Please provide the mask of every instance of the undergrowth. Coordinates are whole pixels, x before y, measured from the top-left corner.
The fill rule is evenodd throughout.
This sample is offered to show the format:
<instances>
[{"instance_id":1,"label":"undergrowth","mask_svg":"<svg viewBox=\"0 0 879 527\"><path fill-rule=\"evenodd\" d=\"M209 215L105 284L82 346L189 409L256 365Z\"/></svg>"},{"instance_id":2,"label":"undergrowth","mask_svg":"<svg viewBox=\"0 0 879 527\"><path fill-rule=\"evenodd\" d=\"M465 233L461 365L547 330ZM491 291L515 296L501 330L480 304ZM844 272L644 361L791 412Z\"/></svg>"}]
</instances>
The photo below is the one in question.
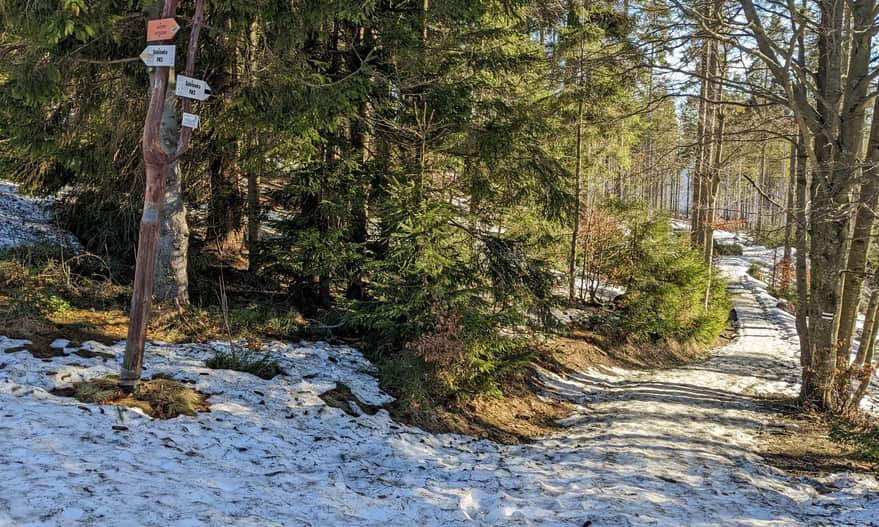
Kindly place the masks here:
<instances>
[{"instance_id":1,"label":"undergrowth","mask_svg":"<svg viewBox=\"0 0 879 527\"><path fill-rule=\"evenodd\" d=\"M835 441L850 446L854 448L858 457L865 461L879 464L879 426L874 425L866 426L857 426L850 423L840 422L832 423L831 430L831 438Z\"/></svg>"},{"instance_id":2,"label":"undergrowth","mask_svg":"<svg viewBox=\"0 0 879 527\"><path fill-rule=\"evenodd\" d=\"M35 345L45 347L54 339L61 338L82 342L89 339L109 344L127 337L127 313L130 303L131 287L112 271L120 266L90 254L74 255L63 251L56 245L35 245L0 250L0 334L33 341ZM225 337L227 333L220 306L210 305L180 307L160 304L153 306L149 328L149 338L173 343L200 342ZM229 323L239 338L256 341L266 338L289 339L301 335L308 323L295 311L286 306L261 304L252 302L238 302L230 305L228 311Z\"/></svg>"},{"instance_id":3,"label":"undergrowth","mask_svg":"<svg viewBox=\"0 0 879 527\"><path fill-rule=\"evenodd\" d=\"M743 256L743 248L740 244L734 243L720 243L715 240L714 247L714 254L717 256Z\"/></svg>"},{"instance_id":4,"label":"undergrowth","mask_svg":"<svg viewBox=\"0 0 879 527\"><path fill-rule=\"evenodd\" d=\"M747 270L747 274L758 280L763 281L765 278L764 267L760 264L756 262L752 262L749 266Z\"/></svg>"},{"instance_id":5,"label":"undergrowth","mask_svg":"<svg viewBox=\"0 0 879 527\"><path fill-rule=\"evenodd\" d=\"M587 321L590 328L618 342L629 341L661 341L694 342L702 345L711 343L726 329L731 305L725 282L709 269L699 253L691 248L686 238L675 234L667 217L660 214L651 213L637 204L611 202L604 205L624 228L612 233L609 268L614 270L608 281L625 286L625 292L610 305L601 306Z\"/></svg>"}]
</instances>

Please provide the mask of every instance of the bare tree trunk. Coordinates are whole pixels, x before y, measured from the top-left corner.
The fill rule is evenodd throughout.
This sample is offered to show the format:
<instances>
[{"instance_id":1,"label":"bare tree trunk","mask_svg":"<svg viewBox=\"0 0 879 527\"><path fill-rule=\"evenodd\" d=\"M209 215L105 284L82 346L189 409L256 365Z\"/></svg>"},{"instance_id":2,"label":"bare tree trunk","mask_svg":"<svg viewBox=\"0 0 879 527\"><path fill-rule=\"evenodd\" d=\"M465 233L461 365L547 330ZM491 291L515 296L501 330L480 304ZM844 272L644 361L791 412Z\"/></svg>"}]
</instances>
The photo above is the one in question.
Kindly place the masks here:
<instances>
[{"instance_id":1,"label":"bare tree trunk","mask_svg":"<svg viewBox=\"0 0 879 527\"><path fill-rule=\"evenodd\" d=\"M852 3L854 29L850 62L846 64L841 61L844 2L819 2L821 18L818 27L818 54L816 84L818 91L817 112L822 118L821 127L816 127L814 147L815 166L813 172L811 222L811 272L809 325L811 345L811 364L806 367L801 395L804 402L824 410L838 411L847 405L850 393L847 386L841 397L837 376L846 372L838 369L841 352L848 361L849 351L840 349L839 337L849 330L840 326L843 305L842 300L849 243L851 191L855 181L854 175L859 164L857 157L861 147L865 108L860 102L866 100L869 85L865 80L869 72L874 2Z\"/></svg>"},{"instance_id":2,"label":"bare tree trunk","mask_svg":"<svg viewBox=\"0 0 879 527\"><path fill-rule=\"evenodd\" d=\"M709 73L710 53L710 41L706 40L703 43L701 70L702 79L700 89L699 110L697 124L697 148L694 167L691 177L693 184L691 231L691 243L695 246L701 246L702 240L702 210L704 183L705 179L704 174L707 159L710 158L710 143L707 139L710 127L708 125L709 103L708 99L710 95L707 77Z\"/></svg>"},{"instance_id":3,"label":"bare tree trunk","mask_svg":"<svg viewBox=\"0 0 879 527\"><path fill-rule=\"evenodd\" d=\"M569 258L569 302L575 301L576 263L577 246L580 230L581 196L583 183L582 176L582 131L584 110L582 98L578 101L578 110L576 130L575 192L574 199L573 229L572 234Z\"/></svg>"},{"instance_id":4,"label":"bare tree trunk","mask_svg":"<svg viewBox=\"0 0 879 527\"><path fill-rule=\"evenodd\" d=\"M863 181L852 233L851 246L845 271L844 282L841 304L839 347L841 351L851 350L866 271L867 262L875 216L874 212L879 204L879 130L879 98L874 105L874 113L868 145L868 164L863 173ZM849 353L840 353L837 360L837 368L845 370L849 365ZM841 382L846 383L844 377ZM840 386L841 392L844 386Z\"/></svg>"},{"instance_id":5,"label":"bare tree trunk","mask_svg":"<svg viewBox=\"0 0 879 527\"><path fill-rule=\"evenodd\" d=\"M796 143L792 142L790 146L789 167L789 174L786 201L786 209L784 243L784 250L782 262L782 281L780 287L781 291L786 291L789 286L790 269L792 258L792 242L793 228L796 221L795 211L796 203L796 179L797 175L796 170L797 165L796 158Z\"/></svg>"},{"instance_id":6,"label":"bare tree trunk","mask_svg":"<svg viewBox=\"0 0 879 527\"><path fill-rule=\"evenodd\" d=\"M258 268L258 247L260 239L261 222L260 181L260 171L264 160L259 159L255 167L251 166L246 175L247 183L247 234L246 239L248 255L248 268L251 272ZM247 45L246 59L243 66L247 82L253 87L255 81L255 71L259 67L258 52L260 44L260 24L258 20L254 20L251 25ZM260 139L257 133L249 140L251 147L260 147ZM251 157L258 151L262 156L260 148L251 148Z\"/></svg>"},{"instance_id":7,"label":"bare tree trunk","mask_svg":"<svg viewBox=\"0 0 879 527\"><path fill-rule=\"evenodd\" d=\"M879 288L875 288L871 294L868 308L857 354L850 370L847 374L847 383L860 376L858 387L849 401L847 411L852 414L857 411L871 381L874 373L873 361L876 337L879 330ZM874 288L877 281L874 280Z\"/></svg>"},{"instance_id":8,"label":"bare tree trunk","mask_svg":"<svg viewBox=\"0 0 879 527\"><path fill-rule=\"evenodd\" d=\"M718 108L716 111L715 124L713 158L710 174L711 178L709 185L708 199L704 226L705 234L704 236L705 240L704 254L706 263L710 266L712 262L713 250L714 242L713 244L714 223L716 219L716 205L720 181L720 167L722 156L722 151L725 128L725 120L723 112Z\"/></svg>"},{"instance_id":9,"label":"bare tree trunk","mask_svg":"<svg viewBox=\"0 0 879 527\"><path fill-rule=\"evenodd\" d=\"M804 373L811 362L811 348L808 311L809 310L808 293L809 289L808 270L809 247L808 242L808 224L807 207L808 201L807 160L805 140L802 132L799 132L796 146L796 156L792 163L796 165L796 236L795 240L797 252L796 251L795 271L797 295L796 325L800 343L800 360Z\"/></svg>"}]
</instances>

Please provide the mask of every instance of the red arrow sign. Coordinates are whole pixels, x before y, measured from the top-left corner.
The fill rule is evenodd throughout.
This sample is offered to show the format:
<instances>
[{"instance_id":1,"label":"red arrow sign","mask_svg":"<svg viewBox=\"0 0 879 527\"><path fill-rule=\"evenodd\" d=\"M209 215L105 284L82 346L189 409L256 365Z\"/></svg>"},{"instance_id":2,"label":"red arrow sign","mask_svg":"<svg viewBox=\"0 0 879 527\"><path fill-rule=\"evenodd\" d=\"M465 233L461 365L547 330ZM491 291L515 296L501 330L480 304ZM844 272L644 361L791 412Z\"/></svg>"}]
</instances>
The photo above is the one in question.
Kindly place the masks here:
<instances>
[{"instance_id":1,"label":"red arrow sign","mask_svg":"<svg viewBox=\"0 0 879 527\"><path fill-rule=\"evenodd\" d=\"M174 18L167 18L165 19L152 20L148 22L147 35L147 42L168 40L172 39L180 29L180 27Z\"/></svg>"}]
</instances>

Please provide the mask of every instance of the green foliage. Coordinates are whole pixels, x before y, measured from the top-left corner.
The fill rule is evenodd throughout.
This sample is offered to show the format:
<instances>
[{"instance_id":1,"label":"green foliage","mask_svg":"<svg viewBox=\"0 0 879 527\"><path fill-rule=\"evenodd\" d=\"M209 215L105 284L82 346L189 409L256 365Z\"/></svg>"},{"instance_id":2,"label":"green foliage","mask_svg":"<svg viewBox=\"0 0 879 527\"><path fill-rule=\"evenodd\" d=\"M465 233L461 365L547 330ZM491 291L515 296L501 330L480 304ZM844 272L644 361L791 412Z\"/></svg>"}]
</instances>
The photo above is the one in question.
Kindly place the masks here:
<instances>
[{"instance_id":1,"label":"green foliage","mask_svg":"<svg viewBox=\"0 0 879 527\"><path fill-rule=\"evenodd\" d=\"M280 310L270 306L249 303L240 305L233 305L229 307L228 312L229 325L233 328L237 334L259 335L264 337L270 335L279 338L290 338L298 333L302 328L304 321L296 311L290 310ZM213 313L216 319L222 319L222 313Z\"/></svg>"},{"instance_id":2,"label":"green foliage","mask_svg":"<svg viewBox=\"0 0 879 527\"><path fill-rule=\"evenodd\" d=\"M405 388L411 377L435 376L437 380L430 384L443 386L439 393L456 393L478 391L498 391L498 379L521 368L527 361L528 354L511 331L518 327L547 320L551 286L554 282L547 261L530 257L526 240L498 236L459 224L455 207L443 202L431 201L416 208L407 205L414 192L414 186L396 187L383 218L397 223L393 228L386 228L382 259L371 262L367 268L370 276L370 300L353 302L350 318L352 324L364 333L367 345L380 363L387 363L394 376L405 375L393 383ZM399 355L416 356L407 359Z\"/></svg>"},{"instance_id":3,"label":"green foliage","mask_svg":"<svg viewBox=\"0 0 879 527\"><path fill-rule=\"evenodd\" d=\"M874 426L858 427L848 423L837 421L831 427L831 437L834 441L854 447L859 457L871 463L879 463L879 427Z\"/></svg>"},{"instance_id":4,"label":"green foliage","mask_svg":"<svg viewBox=\"0 0 879 527\"><path fill-rule=\"evenodd\" d=\"M196 106L202 122L182 163L194 269L207 274L216 263L242 256L242 234L246 214L240 181L257 174L263 181L262 223L271 229L251 255L248 280L288 296L304 312L344 307L348 327L361 333L396 395L431 385L441 397L477 391L497 392L503 378L521 369L528 356L522 335L554 323L549 313L561 238L573 217L572 109L585 100L586 137L597 146L593 153L627 167L628 151L641 127L637 118L621 118L633 105L630 65L619 58L632 52L627 42L628 19L608 6L577 1L562 10L535 10L537 3L452 0L425 5L418 2L292 2L238 0L207 3L207 30L202 33L197 72L214 88L211 100ZM57 216L92 252L132 263L144 184L140 144L149 78L143 64L116 60L140 54L145 20L154 17L158 2L65 0L59 3L3 2L2 45L17 48L0 66L0 129L9 130L10 140L0 142L0 166L33 189L50 192L67 186ZM298 329L293 319L230 310L232 326L290 333ZM213 363L248 369L253 357L236 352L215 356ZM559 30L542 42L535 39L535 25ZM182 3L180 17L186 21L191 5ZM587 159L588 169L596 173L601 163ZM619 135L623 141L603 141L605 134ZM114 267L113 276L129 276Z\"/></svg>"},{"instance_id":5,"label":"green foliage","mask_svg":"<svg viewBox=\"0 0 879 527\"><path fill-rule=\"evenodd\" d=\"M714 250L714 254L718 256L742 256L743 252L743 248L741 245L734 243L722 244L724 243L717 243L715 240Z\"/></svg>"},{"instance_id":6,"label":"green foliage","mask_svg":"<svg viewBox=\"0 0 879 527\"><path fill-rule=\"evenodd\" d=\"M747 274L753 277L758 280L764 280L765 276L765 268L760 264L756 262L752 262L748 267Z\"/></svg>"},{"instance_id":7,"label":"green foliage","mask_svg":"<svg viewBox=\"0 0 879 527\"><path fill-rule=\"evenodd\" d=\"M724 280L709 275L709 270L699 254L691 249L687 240L673 233L668 217L648 211L641 205L615 202L608 205L619 220L624 232L625 249L617 253L614 267L617 271L611 280L626 286L626 293L615 303L619 312L612 315L605 313L599 321L593 319L593 324L603 324L606 333L619 338L659 340L670 339L681 341L692 340L702 344L710 343L725 329L731 304ZM706 292L710 283L710 293Z\"/></svg>"},{"instance_id":8,"label":"green foliage","mask_svg":"<svg viewBox=\"0 0 879 527\"><path fill-rule=\"evenodd\" d=\"M281 369L277 361L273 360L269 354L257 352L247 348L238 347L233 345L228 352L220 350L214 350L214 355L206 361L206 367L214 369L225 369L239 371L249 373L264 379L271 379L281 373Z\"/></svg>"}]
</instances>

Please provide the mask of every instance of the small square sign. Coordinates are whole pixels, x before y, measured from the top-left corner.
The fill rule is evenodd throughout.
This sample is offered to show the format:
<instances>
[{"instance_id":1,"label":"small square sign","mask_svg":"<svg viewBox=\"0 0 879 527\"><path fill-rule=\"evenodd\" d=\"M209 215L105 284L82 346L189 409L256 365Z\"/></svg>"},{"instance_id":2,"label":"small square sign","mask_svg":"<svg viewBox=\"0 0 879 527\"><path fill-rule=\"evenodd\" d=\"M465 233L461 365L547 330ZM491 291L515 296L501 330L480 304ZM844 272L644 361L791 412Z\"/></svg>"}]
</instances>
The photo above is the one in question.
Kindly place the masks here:
<instances>
[{"instance_id":1,"label":"small square sign","mask_svg":"<svg viewBox=\"0 0 879 527\"><path fill-rule=\"evenodd\" d=\"M194 129L198 129L200 122L200 117L197 115L189 113L183 113L182 123L183 127Z\"/></svg>"}]
</instances>

